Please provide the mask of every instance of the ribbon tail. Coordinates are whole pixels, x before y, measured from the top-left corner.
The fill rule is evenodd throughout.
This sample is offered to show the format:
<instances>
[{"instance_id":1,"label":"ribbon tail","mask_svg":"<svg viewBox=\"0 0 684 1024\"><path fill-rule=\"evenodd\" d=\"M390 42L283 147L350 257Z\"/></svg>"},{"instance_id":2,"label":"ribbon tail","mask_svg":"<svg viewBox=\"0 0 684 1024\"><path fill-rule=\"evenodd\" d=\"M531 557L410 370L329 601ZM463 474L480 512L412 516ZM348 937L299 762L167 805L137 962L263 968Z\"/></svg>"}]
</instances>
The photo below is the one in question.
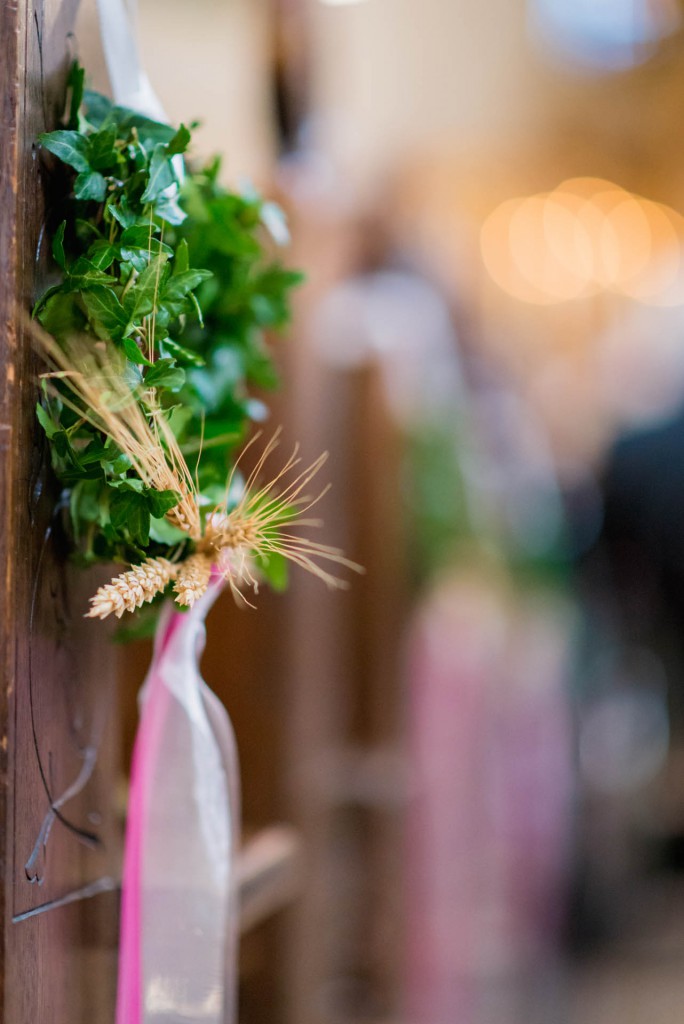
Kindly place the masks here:
<instances>
[{"instance_id":1,"label":"ribbon tail","mask_svg":"<svg viewBox=\"0 0 684 1024\"><path fill-rule=\"evenodd\" d=\"M237 923L235 854L239 833L239 793L237 755L232 729L224 707L200 677L198 664L205 637L204 617L221 587L217 585L186 615L168 609L160 620L154 657L143 692L141 718L134 754L124 865L117 1024L170 1024L178 1020L208 1024L230 1024L235 1020Z\"/></svg>"}]
</instances>

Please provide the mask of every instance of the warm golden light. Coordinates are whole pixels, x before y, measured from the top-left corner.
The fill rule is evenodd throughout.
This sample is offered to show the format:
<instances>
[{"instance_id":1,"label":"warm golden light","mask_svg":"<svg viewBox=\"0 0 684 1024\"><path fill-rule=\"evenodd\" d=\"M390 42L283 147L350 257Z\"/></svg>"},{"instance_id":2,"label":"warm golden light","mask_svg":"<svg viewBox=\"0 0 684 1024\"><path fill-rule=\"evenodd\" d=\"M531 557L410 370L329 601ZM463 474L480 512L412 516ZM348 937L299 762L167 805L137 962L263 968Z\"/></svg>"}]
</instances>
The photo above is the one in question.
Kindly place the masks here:
<instances>
[{"instance_id":1,"label":"warm golden light","mask_svg":"<svg viewBox=\"0 0 684 1024\"><path fill-rule=\"evenodd\" d=\"M684 303L684 266L682 260L682 240L684 236L684 218L667 206L646 200L641 200L641 207L648 222L651 245L651 256L641 273L623 285L623 290L626 295L647 304L661 306L674 306Z\"/></svg>"},{"instance_id":2,"label":"warm golden light","mask_svg":"<svg viewBox=\"0 0 684 1024\"><path fill-rule=\"evenodd\" d=\"M544 235L545 243L554 260L558 262L572 278L583 284L583 293L587 294L594 289L594 283L596 259L590 228L583 221L580 214L585 204L581 198L575 195L557 190L549 195L544 202Z\"/></svg>"},{"instance_id":3,"label":"warm golden light","mask_svg":"<svg viewBox=\"0 0 684 1024\"><path fill-rule=\"evenodd\" d=\"M563 181L553 192L507 200L492 212L481 228L481 253L489 274L503 290L520 301L542 305L558 303L610 291L644 303L669 306L684 304L684 264L681 257L684 244L684 218L671 208L636 195L608 181L595 178L576 178Z\"/></svg>"},{"instance_id":4,"label":"warm golden light","mask_svg":"<svg viewBox=\"0 0 684 1024\"><path fill-rule=\"evenodd\" d=\"M545 305L555 301L537 284L532 283L515 260L510 238L512 219L520 208L521 200L514 199L503 203L493 211L483 225L481 235L481 249L485 265L491 276L501 288L517 299L528 303Z\"/></svg>"},{"instance_id":5,"label":"warm golden light","mask_svg":"<svg viewBox=\"0 0 684 1024\"><path fill-rule=\"evenodd\" d=\"M509 243L513 259L523 276L552 302L563 301L575 298L585 293L590 282L590 276L571 268L571 260L561 260L559 252L572 252L575 247L575 235L572 215L560 204L545 196L534 196L522 202L512 214L509 231Z\"/></svg>"}]
</instances>

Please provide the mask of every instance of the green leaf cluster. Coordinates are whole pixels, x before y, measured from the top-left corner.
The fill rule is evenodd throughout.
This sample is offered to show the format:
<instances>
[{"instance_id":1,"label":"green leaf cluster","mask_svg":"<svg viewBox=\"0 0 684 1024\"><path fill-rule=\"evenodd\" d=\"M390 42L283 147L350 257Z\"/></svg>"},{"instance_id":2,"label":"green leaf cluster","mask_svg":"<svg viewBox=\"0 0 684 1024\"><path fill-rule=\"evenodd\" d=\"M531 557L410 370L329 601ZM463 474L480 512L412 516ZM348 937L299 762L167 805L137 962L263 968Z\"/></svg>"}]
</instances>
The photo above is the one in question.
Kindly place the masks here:
<instances>
[{"instance_id":1,"label":"green leaf cluster","mask_svg":"<svg viewBox=\"0 0 684 1024\"><path fill-rule=\"evenodd\" d=\"M290 291L302 281L302 276L269 256L267 212L273 207L254 192L239 194L225 190L218 181L220 165L217 159L209 168L187 177L182 190L182 203L189 216L172 232L179 248L186 247L195 262L212 273L196 290L203 317L188 318L181 352L173 344L164 346L186 368L187 380L178 395L185 409L192 410L187 427L189 436L197 437L204 420L204 448L200 468L201 486L225 480L225 444L233 445L244 436L244 428L250 419L263 419L265 409L253 396L254 388L265 392L277 386L278 379L267 344L268 334L282 331L290 321Z\"/></svg>"},{"instance_id":2,"label":"green leaf cluster","mask_svg":"<svg viewBox=\"0 0 684 1024\"><path fill-rule=\"evenodd\" d=\"M121 372L146 415L151 394L162 409L192 467L201 451L197 473L200 491L208 495L225 482L235 445L245 437L251 419L263 417L264 407L251 390L275 387L277 380L266 338L288 324L290 291L302 277L279 264L268 229L279 211L254 193L240 194L225 189L218 180L219 162L196 171L186 169L183 156L191 143L191 131L183 125L176 129L112 103L107 97L84 88L84 70L75 63L69 79L70 92L64 128L39 136L43 149L53 155L54 178L63 181L51 229L55 279L35 304L34 316L59 343L75 335L109 343L117 349ZM36 413L50 444L53 467L65 489L77 557L86 563L102 560L136 561L147 555L167 554L188 540L163 518L179 495L147 489L113 441L85 420L57 386L45 391ZM274 583L282 584L282 565L273 565Z\"/></svg>"}]
</instances>

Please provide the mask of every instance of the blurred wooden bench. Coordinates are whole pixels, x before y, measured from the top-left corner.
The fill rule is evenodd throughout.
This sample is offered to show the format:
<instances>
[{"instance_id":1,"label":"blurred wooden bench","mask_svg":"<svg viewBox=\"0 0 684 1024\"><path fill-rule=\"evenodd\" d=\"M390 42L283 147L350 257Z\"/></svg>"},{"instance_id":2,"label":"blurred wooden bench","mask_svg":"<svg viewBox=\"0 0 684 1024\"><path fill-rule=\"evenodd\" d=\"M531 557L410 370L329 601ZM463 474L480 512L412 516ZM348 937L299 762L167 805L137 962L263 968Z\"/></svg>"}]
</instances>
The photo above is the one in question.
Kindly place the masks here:
<instances>
[{"instance_id":1,"label":"blurred wooden bench","mask_svg":"<svg viewBox=\"0 0 684 1024\"><path fill-rule=\"evenodd\" d=\"M259 831L246 842L238 857L237 865L240 911L240 931L244 934L289 904L297 895L301 888L301 841L295 829L285 825L276 825Z\"/></svg>"}]
</instances>

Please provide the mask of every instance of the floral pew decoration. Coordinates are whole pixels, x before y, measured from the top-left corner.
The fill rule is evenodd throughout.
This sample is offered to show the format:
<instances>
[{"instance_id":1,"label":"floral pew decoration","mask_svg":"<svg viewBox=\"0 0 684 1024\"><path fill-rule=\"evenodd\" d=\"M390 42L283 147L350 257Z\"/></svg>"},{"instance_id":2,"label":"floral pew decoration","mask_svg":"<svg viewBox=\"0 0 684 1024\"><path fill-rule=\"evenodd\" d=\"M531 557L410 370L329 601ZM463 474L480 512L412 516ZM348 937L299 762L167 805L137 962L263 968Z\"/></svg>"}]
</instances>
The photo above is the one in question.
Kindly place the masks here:
<instances>
[{"instance_id":1,"label":"floral pew decoration","mask_svg":"<svg viewBox=\"0 0 684 1024\"><path fill-rule=\"evenodd\" d=\"M321 523L307 514L322 494L308 491L326 456L302 466L297 450L273 471L278 432L265 446L246 477L235 453L266 408L249 393L278 383L265 336L288 325L290 292L302 276L282 266L272 252L288 236L281 211L255 194L230 192L219 183L219 163L189 172L183 162L192 134L184 125L175 129L84 88L84 69L73 64L64 128L40 136L42 148L52 154L52 248L56 279L33 307L32 336L47 365L36 415L46 435L78 563L119 563L121 570L97 590L84 614L95 620L135 612L143 629L156 628L154 657L141 696L141 718L133 758L124 863L117 1024L185 1019L226 1024L234 1015L236 920L234 854L240 826L235 743L225 710L201 679L197 662L204 642L204 616L226 584L238 600L250 604L262 578L282 588L290 562L312 572L332 587L347 585L337 572L360 569L339 550L312 539L305 531Z\"/></svg>"}]
</instances>

